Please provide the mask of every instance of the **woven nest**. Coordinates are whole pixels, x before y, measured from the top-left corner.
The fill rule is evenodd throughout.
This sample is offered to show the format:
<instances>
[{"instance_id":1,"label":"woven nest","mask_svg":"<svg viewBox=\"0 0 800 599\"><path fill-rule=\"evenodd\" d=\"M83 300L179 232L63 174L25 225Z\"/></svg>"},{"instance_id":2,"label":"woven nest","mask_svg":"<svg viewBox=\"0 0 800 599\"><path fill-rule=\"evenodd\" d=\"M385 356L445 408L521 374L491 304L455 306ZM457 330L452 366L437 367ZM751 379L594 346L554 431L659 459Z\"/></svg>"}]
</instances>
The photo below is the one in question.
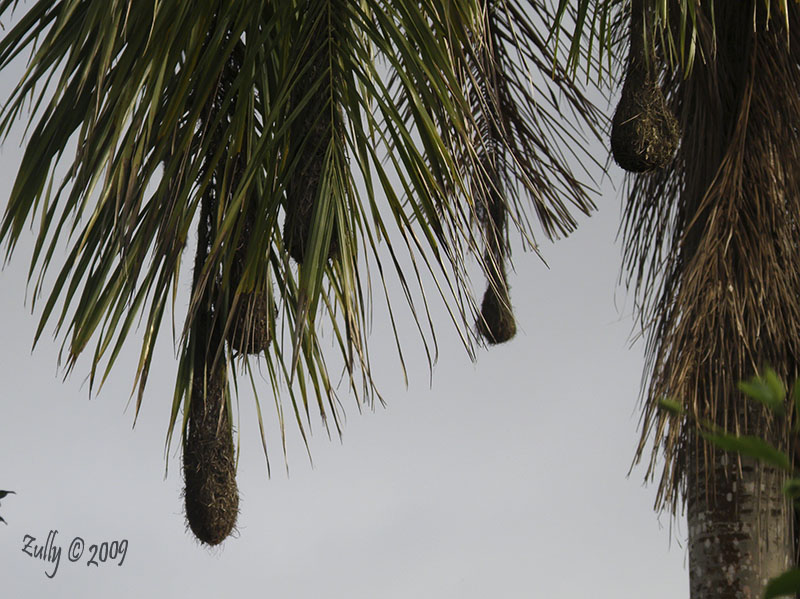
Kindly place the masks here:
<instances>
[{"instance_id":1,"label":"woven nest","mask_svg":"<svg viewBox=\"0 0 800 599\"><path fill-rule=\"evenodd\" d=\"M629 38L630 42L626 76L619 102L612 121L611 147L614 160L625 170L636 173L651 171L663 168L670 162L676 151L680 138L680 130L676 119L667 105L663 92L658 82L656 63L657 52L653 42L654 35L649 24L652 20L652 6L643 4L643 0L632 0Z\"/></svg>"},{"instance_id":2,"label":"woven nest","mask_svg":"<svg viewBox=\"0 0 800 599\"><path fill-rule=\"evenodd\" d=\"M198 540L207 545L217 545L230 535L235 526L238 514L239 497L235 474L235 462L233 436L224 395L225 371L224 366L214 376L210 376L204 398L202 375L195 377L192 394L188 424L183 454L183 464L185 483L184 497L187 523Z\"/></svg>"},{"instance_id":3,"label":"woven nest","mask_svg":"<svg viewBox=\"0 0 800 599\"><path fill-rule=\"evenodd\" d=\"M629 172L644 172L662 168L668 164L675 153L679 140L679 129L677 121L667 105L662 91L656 81L644 72L640 72L644 67L631 68L626 78L621 97L612 121L611 146L613 156L618 165Z\"/></svg>"},{"instance_id":4,"label":"woven nest","mask_svg":"<svg viewBox=\"0 0 800 599\"><path fill-rule=\"evenodd\" d=\"M241 294L237 301L227 333L227 339L232 350L245 354L259 354L267 349L271 340L270 321L270 303L267 291L248 291ZM238 241L232 265L230 283L230 289L235 290L240 285L248 258L248 251L251 244L252 224L258 216L257 207L259 203L257 199L251 199L242 231ZM260 255L259 261L264 258ZM267 266L262 264L261 269Z\"/></svg>"},{"instance_id":5,"label":"woven nest","mask_svg":"<svg viewBox=\"0 0 800 599\"><path fill-rule=\"evenodd\" d=\"M228 342L233 350L246 354L258 354L268 349L271 338L268 314L269 308L267 295L263 293L248 293L241 296L228 336Z\"/></svg>"},{"instance_id":6,"label":"woven nest","mask_svg":"<svg viewBox=\"0 0 800 599\"><path fill-rule=\"evenodd\" d=\"M516 335L516 324L509 297L507 285L495 286L490 284L484 295L481 308L481 316L478 320L477 324L479 332L489 344L493 345L507 342Z\"/></svg>"},{"instance_id":7,"label":"woven nest","mask_svg":"<svg viewBox=\"0 0 800 599\"><path fill-rule=\"evenodd\" d=\"M315 201L317 197L321 178L324 156L314 152L307 160L303 160L304 165L287 186L287 194L286 215L283 232L283 238L285 246L291 257L298 263L303 264L313 225ZM332 259L338 252L338 235L334 226L331 237L326 257Z\"/></svg>"},{"instance_id":8,"label":"woven nest","mask_svg":"<svg viewBox=\"0 0 800 599\"><path fill-rule=\"evenodd\" d=\"M284 244L291 257L301 265L304 261L313 226L315 207L320 189L327 150L333 135L344 144L343 132L339 131L332 117L331 100L330 52L324 44L328 34L320 28L311 38L317 43L307 49L302 61L307 67L296 83L291 98L291 105L307 104L291 125L290 140L291 154L300 154L297 168L287 182L286 195L286 215L283 232ZM339 243L336 223L324 223L332 229L330 242L325 255L329 260L338 254ZM316 87L312 98L307 100L308 91Z\"/></svg>"}]
</instances>

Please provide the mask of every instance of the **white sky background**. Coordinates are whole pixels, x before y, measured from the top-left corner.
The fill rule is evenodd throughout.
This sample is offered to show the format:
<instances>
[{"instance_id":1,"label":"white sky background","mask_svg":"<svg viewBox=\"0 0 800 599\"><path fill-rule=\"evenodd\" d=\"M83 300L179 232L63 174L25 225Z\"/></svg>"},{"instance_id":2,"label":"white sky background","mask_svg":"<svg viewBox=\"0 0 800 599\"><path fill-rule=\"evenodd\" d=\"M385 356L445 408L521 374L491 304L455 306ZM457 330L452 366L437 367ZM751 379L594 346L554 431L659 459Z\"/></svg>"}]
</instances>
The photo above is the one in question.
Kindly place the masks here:
<instances>
[{"instance_id":1,"label":"white sky background","mask_svg":"<svg viewBox=\"0 0 800 599\"><path fill-rule=\"evenodd\" d=\"M89 400L86 359L65 382L56 367L59 344L46 332L34 353L29 352L38 318L25 307L25 280L33 239L28 235L0 276L0 378L0 488L17 492L2 500L0 532L0 586L4 597L220 597L220 593L253 592L275 597L407 598L628 597L670 598L688 596L683 518L670 534L670 517L652 512L656 484L642 487L643 465L626 477L638 438L638 397L644 343L633 345L632 299L617 285L621 247L615 241L620 214L619 192L606 184L596 212L569 239L541 245L550 270L533 254L516 251L510 285L519 328L515 340L479 353L477 364L470 362L439 302L433 301L441 352L431 380L413 333L408 335L410 388L404 388L384 311L378 306L371 344L373 367L388 406L359 414L354 398L342 392L346 416L343 441L329 441L317 418L310 444L315 467L310 466L295 427L289 422L289 477L283 469L268 383L262 381L262 403L270 426L273 474L268 480L251 394L241 396L240 514L238 535L213 552L200 547L184 527L179 446L173 443L168 476L164 479L164 443L177 364L168 330L162 334L137 425L133 428L133 404L126 410L136 364L139 337L132 338L100 396ZM0 154L0 210L4 210L21 155L18 138L9 138ZM25 534L42 544L53 529L62 552L57 574L48 578L54 566L22 553ZM88 567L89 544L128 539L126 561ZM86 540L86 554L75 564L67 560L67 546L76 535ZM18 74L8 72L0 80L3 100ZM619 184L622 172L614 166L611 178ZM479 298L485 283L476 280Z\"/></svg>"}]
</instances>

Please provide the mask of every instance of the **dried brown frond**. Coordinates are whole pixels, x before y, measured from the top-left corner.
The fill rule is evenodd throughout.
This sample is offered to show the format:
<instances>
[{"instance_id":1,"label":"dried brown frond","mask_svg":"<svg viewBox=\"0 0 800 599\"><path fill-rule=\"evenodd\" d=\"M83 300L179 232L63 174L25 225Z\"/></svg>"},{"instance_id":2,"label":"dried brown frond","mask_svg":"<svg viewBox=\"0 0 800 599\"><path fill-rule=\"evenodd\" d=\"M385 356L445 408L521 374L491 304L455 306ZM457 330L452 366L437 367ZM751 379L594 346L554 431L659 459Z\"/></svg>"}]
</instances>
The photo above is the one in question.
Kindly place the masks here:
<instances>
[{"instance_id":1,"label":"dried brown frond","mask_svg":"<svg viewBox=\"0 0 800 599\"><path fill-rule=\"evenodd\" d=\"M658 454L666 457L656 504L676 508L687 472L687 445L696 434L695 419L709 419L736 433L759 432L785 450L789 443L788 431L769 422L765 413L750 410L735 385L768 363L782 376L791 380L797 376L800 351L800 252L798 248L798 220L800 201L800 10L794 2L789 4L789 30L774 19L767 30L762 6L720 0L698 8L698 50L708 59L696 62L688 78L677 70L667 78L668 99L679 121L683 141L669 168L631 180L623 227L628 285L635 289L640 301L642 323L647 333L645 402L639 460L649 439L654 443L648 473L653 474ZM666 396L681 401L691 418L681 418L658 411L658 401ZM700 458L709 463L714 449L705 447ZM713 8L716 31L715 35L710 15Z\"/></svg>"}]
</instances>

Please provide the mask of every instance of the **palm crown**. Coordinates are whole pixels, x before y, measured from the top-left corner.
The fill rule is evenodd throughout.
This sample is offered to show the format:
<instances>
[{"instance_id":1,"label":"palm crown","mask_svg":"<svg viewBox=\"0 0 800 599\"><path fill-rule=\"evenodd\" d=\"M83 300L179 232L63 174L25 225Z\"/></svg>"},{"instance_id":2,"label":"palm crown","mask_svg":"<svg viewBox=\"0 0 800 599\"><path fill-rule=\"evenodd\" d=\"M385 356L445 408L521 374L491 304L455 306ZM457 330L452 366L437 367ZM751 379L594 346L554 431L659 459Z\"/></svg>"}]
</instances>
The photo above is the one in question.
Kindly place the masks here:
<instances>
[{"instance_id":1,"label":"palm crown","mask_svg":"<svg viewBox=\"0 0 800 599\"><path fill-rule=\"evenodd\" d=\"M175 308L187 248L195 250L191 297L178 341L180 349L170 432L182 417L188 519L195 533L209 544L221 541L233 525L237 509L230 390L236 383L235 358L249 371L253 355L263 359L275 394L288 393L301 432L312 405L338 428L336 393L318 337L321 328L331 331L352 392L366 400L374 396L366 334L372 283L386 290L384 279L394 271L432 361L435 357L435 336L421 280L431 274L469 351L480 333L490 344L507 340L515 333L506 277L509 224L534 248L533 212L547 238L568 234L576 224L569 210L591 211L586 172L572 173L571 158L584 152L584 131L595 136L603 119L572 82L547 42L552 15L541 1L395 2L311 0L283 3L253 2L145 3L65 0L33 3L0 41L0 68L5 68L29 47L34 52L24 75L3 110L0 129L7 132L29 101L33 107L27 146L0 229L10 256L27 222L38 223L30 273L35 306L42 310L36 339L49 323L64 340L63 357L67 372L92 342L90 385L99 389L137 322L143 322L141 350L135 377L138 412L164 314ZM487 277L488 287L481 308L474 298L466 269L473 254ZM17 3L3 0L0 15L7 16ZM66 260L54 260L67 239ZM44 283L51 268L58 269L53 284ZM559 116L567 112L579 117L570 123ZM67 164L67 174L59 179L58 164ZM391 315L394 298L384 294Z\"/></svg>"}]
</instances>

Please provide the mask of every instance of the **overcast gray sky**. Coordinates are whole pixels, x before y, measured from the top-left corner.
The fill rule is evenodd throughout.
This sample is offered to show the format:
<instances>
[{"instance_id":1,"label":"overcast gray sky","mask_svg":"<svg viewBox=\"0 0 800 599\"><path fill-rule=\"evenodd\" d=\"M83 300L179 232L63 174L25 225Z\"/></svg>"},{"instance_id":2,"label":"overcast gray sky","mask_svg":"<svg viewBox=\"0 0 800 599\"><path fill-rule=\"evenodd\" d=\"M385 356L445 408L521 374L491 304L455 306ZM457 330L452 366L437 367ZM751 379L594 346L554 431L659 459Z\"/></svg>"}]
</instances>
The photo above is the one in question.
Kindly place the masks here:
<instances>
[{"instance_id":1,"label":"overcast gray sky","mask_svg":"<svg viewBox=\"0 0 800 599\"><path fill-rule=\"evenodd\" d=\"M638 396L644 344L633 344L632 300L617 284L621 251L615 240L620 210L619 195L607 181L597 211L571 238L542 246L549 270L537 256L516 251L510 280L519 333L510 343L479 353L477 363L470 362L438 302L432 302L439 326L440 358L431 379L411 335L410 388L403 386L384 311L378 309L371 344L375 372L388 406L359 414L354 398L342 392L346 416L343 441L330 441L317 420L311 442L313 469L294 428L289 428L289 477L283 468L267 381L261 381L272 451L273 477L267 477L253 402L247 393L240 398L241 450L238 477L241 499L238 535L213 552L198 546L185 528L182 512L180 456L174 443L165 479L164 443L177 364L169 333L163 333L136 428L129 400L138 343L130 343L101 395L89 400L85 360L65 382L56 367L59 344L46 335L33 353L29 352L38 319L24 305L26 271L33 241L29 235L0 275L0 378L0 488L17 491L1 501L0 586L6 597L219 597L222 592L253 592L276 597L408 598L625 597L671 598L688 595L683 518L670 530L670 517L652 512L655 485L642 486L643 466L626 477L638 438ZM18 137L2 147L0 209L4 209L20 156ZM124 540L128 546L125 559L88 566L92 544ZM46 543L48 533L63 553L53 578L54 565L23 552ZM72 563L66 553L75 536L85 540L84 556ZM3 99L14 76L3 74ZM611 179L619 184L621 172L614 167Z\"/></svg>"}]
</instances>

